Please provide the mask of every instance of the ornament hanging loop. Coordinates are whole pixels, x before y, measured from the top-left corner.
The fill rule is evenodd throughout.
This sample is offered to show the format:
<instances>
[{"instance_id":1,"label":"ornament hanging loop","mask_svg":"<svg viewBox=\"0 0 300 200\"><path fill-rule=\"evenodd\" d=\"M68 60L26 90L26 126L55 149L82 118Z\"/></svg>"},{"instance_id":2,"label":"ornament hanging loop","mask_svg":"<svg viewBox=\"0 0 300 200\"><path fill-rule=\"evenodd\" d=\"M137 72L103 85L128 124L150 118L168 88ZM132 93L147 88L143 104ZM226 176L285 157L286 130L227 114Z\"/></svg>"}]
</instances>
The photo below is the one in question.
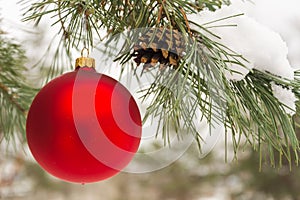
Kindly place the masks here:
<instances>
[{"instance_id":1,"label":"ornament hanging loop","mask_svg":"<svg viewBox=\"0 0 300 200\"><path fill-rule=\"evenodd\" d=\"M76 69L82 67L88 67L95 68L95 59L89 57L89 49L85 47L84 47L81 52L81 57L76 59L75 67Z\"/></svg>"},{"instance_id":2,"label":"ornament hanging loop","mask_svg":"<svg viewBox=\"0 0 300 200\"><path fill-rule=\"evenodd\" d=\"M84 47L81 51L81 57L89 57L89 49L86 47Z\"/></svg>"}]
</instances>

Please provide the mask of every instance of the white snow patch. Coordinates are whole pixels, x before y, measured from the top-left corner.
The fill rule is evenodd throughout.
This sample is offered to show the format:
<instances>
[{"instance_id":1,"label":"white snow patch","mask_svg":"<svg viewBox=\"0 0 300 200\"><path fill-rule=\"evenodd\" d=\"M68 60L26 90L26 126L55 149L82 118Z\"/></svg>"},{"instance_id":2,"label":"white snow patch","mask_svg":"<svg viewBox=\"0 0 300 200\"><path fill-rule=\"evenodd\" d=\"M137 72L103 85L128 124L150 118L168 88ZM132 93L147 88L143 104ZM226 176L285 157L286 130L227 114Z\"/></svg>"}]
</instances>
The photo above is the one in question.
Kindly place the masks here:
<instances>
[{"instance_id":1,"label":"white snow patch","mask_svg":"<svg viewBox=\"0 0 300 200\"><path fill-rule=\"evenodd\" d=\"M248 69L234 64L229 67L233 70L241 72L241 74L227 74L227 78L231 80L240 80L253 68L263 71L268 71L276 75L293 80L294 74L294 69L291 67L287 58L288 50L286 43L284 42L279 34L254 20L254 19L244 15L209 24L206 24L205 27L213 26L232 25L237 25L235 26L212 27L208 29L221 38L220 42L233 50L239 54L243 55L250 63L245 63ZM203 11L197 14L188 15L189 20L190 20L201 25L215 20L243 13L240 8L242 4L233 4L229 6L224 6L220 9L214 12L208 11ZM191 27L197 29L196 25ZM211 38L215 40L217 38Z\"/></svg>"},{"instance_id":2,"label":"white snow patch","mask_svg":"<svg viewBox=\"0 0 300 200\"><path fill-rule=\"evenodd\" d=\"M281 0L256 0L250 1L232 0L232 3L237 6L248 16L255 19L260 23L266 26L279 33L284 40L287 44L289 50L288 57L292 67L298 69L300 68L300 36L300 14L299 10L300 6L300 0L285 0L284 2Z\"/></svg>"},{"instance_id":3,"label":"white snow patch","mask_svg":"<svg viewBox=\"0 0 300 200\"><path fill-rule=\"evenodd\" d=\"M285 110L288 114L292 115L295 114L296 107L295 104L296 98L294 94L291 90L286 89L280 86L273 83L271 84L273 91L273 95L282 103L288 107L287 109L285 106Z\"/></svg>"}]
</instances>

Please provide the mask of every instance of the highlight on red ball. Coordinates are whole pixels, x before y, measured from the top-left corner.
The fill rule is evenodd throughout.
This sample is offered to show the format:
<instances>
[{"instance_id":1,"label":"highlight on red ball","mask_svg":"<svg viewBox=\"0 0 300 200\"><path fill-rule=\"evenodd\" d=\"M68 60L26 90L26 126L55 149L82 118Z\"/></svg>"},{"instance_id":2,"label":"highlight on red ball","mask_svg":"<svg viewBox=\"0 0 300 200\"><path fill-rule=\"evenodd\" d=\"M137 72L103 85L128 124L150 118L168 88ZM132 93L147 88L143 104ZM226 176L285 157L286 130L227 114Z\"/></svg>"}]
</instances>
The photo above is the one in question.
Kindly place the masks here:
<instances>
[{"instance_id":1,"label":"highlight on red ball","mask_svg":"<svg viewBox=\"0 0 300 200\"><path fill-rule=\"evenodd\" d=\"M103 74L99 74L92 78L86 75L85 69L79 70L74 84L73 97L73 114L75 126L79 136L83 144L90 153L100 162L106 166L115 170L120 171L131 161L138 149L141 137L142 125L140 113L137 105L133 97L127 89L119 82ZM91 137L85 133L87 129L91 131L94 136ZM80 84L83 82L90 82L90 84L84 85ZM95 105L86 107L85 105ZM86 121L85 124L81 122Z\"/></svg>"}]
</instances>

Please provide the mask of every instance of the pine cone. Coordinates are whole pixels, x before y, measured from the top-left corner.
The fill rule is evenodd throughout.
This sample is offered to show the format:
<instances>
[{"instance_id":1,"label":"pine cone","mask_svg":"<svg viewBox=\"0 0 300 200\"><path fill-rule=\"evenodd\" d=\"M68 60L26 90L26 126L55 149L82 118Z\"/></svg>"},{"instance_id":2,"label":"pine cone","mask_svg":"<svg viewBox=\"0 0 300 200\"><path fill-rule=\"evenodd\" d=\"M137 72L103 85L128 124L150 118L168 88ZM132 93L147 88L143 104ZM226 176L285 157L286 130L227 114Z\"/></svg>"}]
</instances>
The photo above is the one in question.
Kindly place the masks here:
<instances>
[{"instance_id":1,"label":"pine cone","mask_svg":"<svg viewBox=\"0 0 300 200\"><path fill-rule=\"evenodd\" d=\"M182 58L184 49L184 42L182 37L178 30L171 30L160 27L162 28L149 29L149 31L142 35L134 46L134 51L131 56L134 57L134 61L136 62L138 66L143 63L144 70L155 66L159 64L160 66L160 70L166 69L166 67L173 67L175 70L178 66L181 58Z\"/></svg>"}]
</instances>

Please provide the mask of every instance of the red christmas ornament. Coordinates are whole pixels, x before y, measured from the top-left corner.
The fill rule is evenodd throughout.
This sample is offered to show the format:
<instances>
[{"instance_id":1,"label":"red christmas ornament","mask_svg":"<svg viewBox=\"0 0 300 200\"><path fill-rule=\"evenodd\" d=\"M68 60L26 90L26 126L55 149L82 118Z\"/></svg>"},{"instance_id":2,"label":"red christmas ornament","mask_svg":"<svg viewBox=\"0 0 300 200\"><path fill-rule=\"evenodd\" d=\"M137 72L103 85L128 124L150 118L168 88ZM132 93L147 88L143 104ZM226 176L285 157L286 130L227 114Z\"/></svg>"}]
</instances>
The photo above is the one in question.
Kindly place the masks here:
<instances>
[{"instance_id":1,"label":"red christmas ornament","mask_svg":"<svg viewBox=\"0 0 300 200\"><path fill-rule=\"evenodd\" d=\"M131 161L137 150L140 142L141 134L141 118L136 102L127 89L115 80L105 75L96 72L94 68L94 59L86 57L82 57L76 60L76 70L65 74L53 80L43 87L33 101L28 114L26 128L28 145L34 157L37 161L46 171L55 176L66 181L84 183L95 182L105 179L114 175L124 168Z\"/></svg>"}]
</instances>

